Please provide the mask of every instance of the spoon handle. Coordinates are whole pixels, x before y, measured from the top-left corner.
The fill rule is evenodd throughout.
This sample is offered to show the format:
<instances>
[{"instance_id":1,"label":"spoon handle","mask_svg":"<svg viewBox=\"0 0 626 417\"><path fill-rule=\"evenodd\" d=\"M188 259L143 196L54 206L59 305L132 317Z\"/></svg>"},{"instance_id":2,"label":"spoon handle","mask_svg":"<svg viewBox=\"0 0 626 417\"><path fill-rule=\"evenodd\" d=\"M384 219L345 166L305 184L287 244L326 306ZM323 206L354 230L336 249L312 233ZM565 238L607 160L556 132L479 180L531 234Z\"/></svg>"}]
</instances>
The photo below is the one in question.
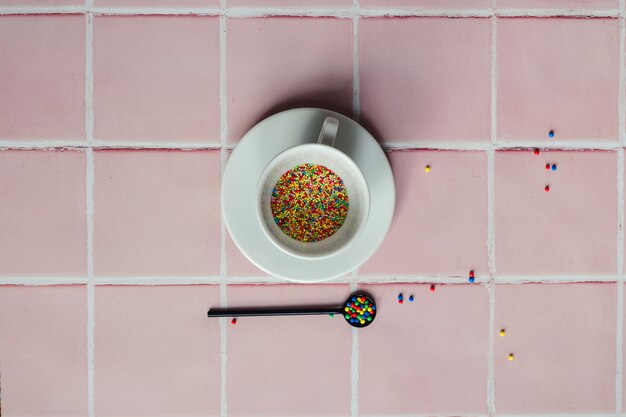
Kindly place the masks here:
<instances>
[{"instance_id":1,"label":"spoon handle","mask_svg":"<svg viewBox=\"0 0 626 417\"><path fill-rule=\"evenodd\" d=\"M304 315L321 315L338 314L342 312L341 308L333 307L303 308L273 308L233 308L223 309L219 308L211 309L207 312L208 317L241 317L264 316L281 316Z\"/></svg>"}]
</instances>

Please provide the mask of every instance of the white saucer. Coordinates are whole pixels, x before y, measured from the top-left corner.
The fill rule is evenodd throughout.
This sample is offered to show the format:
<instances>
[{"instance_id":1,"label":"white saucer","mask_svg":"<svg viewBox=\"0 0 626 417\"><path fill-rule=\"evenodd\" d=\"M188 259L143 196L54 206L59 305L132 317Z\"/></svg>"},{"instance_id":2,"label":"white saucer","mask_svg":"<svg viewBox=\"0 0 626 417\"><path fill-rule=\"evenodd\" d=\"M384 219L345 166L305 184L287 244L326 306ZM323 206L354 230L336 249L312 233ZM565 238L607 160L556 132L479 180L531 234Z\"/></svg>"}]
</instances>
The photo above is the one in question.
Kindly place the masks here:
<instances>
[{"instance_id":1,"label":"white saucer","mask_svg":"<svg viewBox=\"0 0 626 417\"><path fill-rule=\"evenodd\" d=\"M278 113L260 122L245 134L229 158L223 174L221 197L222 211L226 225L236 245L247 258L259 268L274 276L297 282L321 282L344 276L365 262L381 244L391 223L395 204L395 186L390 166L384 153L378 143L363 127L343 115L327 110L312 108L299 108ZM335 146L351 157L360 168L370 188L371 205L369 218L362 232L341 253L322 259L303 259L287 254L275 246L264 234L257 220L255 194L259 176L271 159L284 150L296 145L315 142L326 116L333 116L340 121Z\"/></svg>"}]
</instances>

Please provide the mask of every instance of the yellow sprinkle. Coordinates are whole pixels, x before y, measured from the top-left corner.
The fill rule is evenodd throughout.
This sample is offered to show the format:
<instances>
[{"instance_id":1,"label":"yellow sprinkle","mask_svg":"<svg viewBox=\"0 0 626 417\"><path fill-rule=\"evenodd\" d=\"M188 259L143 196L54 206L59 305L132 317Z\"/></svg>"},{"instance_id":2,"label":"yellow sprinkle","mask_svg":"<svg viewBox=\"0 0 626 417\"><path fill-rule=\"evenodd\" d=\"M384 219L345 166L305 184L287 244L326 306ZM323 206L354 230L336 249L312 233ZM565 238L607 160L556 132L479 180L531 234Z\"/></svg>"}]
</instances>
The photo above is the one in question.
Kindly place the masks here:
<instances>
[{"instance_id":1,"label":"yellow sprinkle","mask_svg":"<svg viewBox=\"0 0 626 417\"><path fill-rule=\"evenodd\" d=\"M360 320L360 323L363 324L365 323L365 320Z\"/></svg>"},{"instance_id":2,"label":"yellow sprinkle","mask_svg":"<svg viewBox=\"0 0 626 417\"><path fill-rule=\"evenodd\" d=\"M503 335L504 337L506 333L505 329L501 329L499 333L499 335L503 337Z\"/></svg>"},{"instance_id":3,"label":"yellow sprinkle","mask_svg":"<svg viewBox=\"0 0 626 417\"><path fill-rule=\"evenodd\" d=\"M511 361L515 360L514 359L514 355L515 354L511 353L508 355L508 360Z\"/></svg>"},{"instance_id":4,"label":"yellow sprinkle","mask_svg":"<svg viewBox=\"0 0 626 417\"><path fill-rule=\"evenodd\" d=\"M344 311L348 312L349 310L349 308L347 307L343 309L345 310Z\"/></svg>"},{"instance_id":5,"label":"yellow sprinkle","mask_svg":"<svg viewBox=\"0 0 626 417\"><path fill-rule=\"evenodd\" d=\"M431 168L430 165L426 165L424 169L425 172L430 172Z\"/></svg>"}]
</instances>

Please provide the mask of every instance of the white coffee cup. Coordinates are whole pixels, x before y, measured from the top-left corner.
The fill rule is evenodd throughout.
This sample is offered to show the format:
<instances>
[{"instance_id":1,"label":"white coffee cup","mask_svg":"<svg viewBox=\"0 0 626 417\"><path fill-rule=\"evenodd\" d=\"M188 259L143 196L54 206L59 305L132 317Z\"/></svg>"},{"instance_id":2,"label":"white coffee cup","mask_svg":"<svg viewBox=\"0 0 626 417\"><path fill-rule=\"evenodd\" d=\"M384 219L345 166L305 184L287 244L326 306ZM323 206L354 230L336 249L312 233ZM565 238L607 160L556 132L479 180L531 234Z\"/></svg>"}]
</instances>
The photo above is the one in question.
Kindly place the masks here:
<instances>
[{"instance_id":1,"label":"white coffee cup","mask_svg":"<svg viewBox=\"0 0 626 417\"><path fill-rule=\"evenodd\" d=\"M328 257L336 254L347 247L350 242L362 231L368 219L370 206L370 197L369 188L361 170L349 156L334 147L335 140L339 126L339 121L332 117L326 117L322 125L317 143L313 143L294 146L282 152L272 159L264 169L259 179L256 192L257 210L257 217L261 227L265 234L278 248L291 255L309 259L316 259ZM315 242L305 242L299 241L285 234L275 222L271 206L272 193L277 182L284 173L302 164L314 164L323 166L334 172L342 179L347 192L349 205L347 215L341 227L332 235L322 240Z\"/></svg>"}]
</instances>

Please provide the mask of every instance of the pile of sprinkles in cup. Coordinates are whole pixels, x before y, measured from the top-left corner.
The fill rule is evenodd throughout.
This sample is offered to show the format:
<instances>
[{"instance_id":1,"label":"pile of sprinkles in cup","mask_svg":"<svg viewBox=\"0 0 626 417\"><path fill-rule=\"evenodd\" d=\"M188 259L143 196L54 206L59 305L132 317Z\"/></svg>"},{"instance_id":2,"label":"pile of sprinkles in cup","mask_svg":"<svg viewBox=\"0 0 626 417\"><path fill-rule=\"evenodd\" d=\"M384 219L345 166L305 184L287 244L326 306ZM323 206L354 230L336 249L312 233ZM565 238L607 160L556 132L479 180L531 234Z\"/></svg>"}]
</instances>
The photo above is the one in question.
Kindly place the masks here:
<instances>
[{"instance_id":1,"label":"pile of sprinkles in cup","mask_svg":"<svg viewBox=\"0 0 626 417\"><path fill-rule=\"evenodd\" d=\"M369 297L363 296L356 296L347 301L344 307L344 318L350 323L358 326L361 325L366 325L366 322L370 322L374 319L376 312L376 305Z\"/></svg>"},{"instance_id":2,"label":"pile of sprinkles in cup","mask_svg":"<svg viewBox=\"0 0 626 417\"><path fill-rule=\"evenodd\" d=\"M342 179L331 170L323 166L315 164L301 164L284 173L276 183L272 193L271 202L272 214L276 223L284 233L296 240L303 242L316 242L327 238L335 233L345 221L349 207L348 194Z\"/></svg>"}]
</instances>

